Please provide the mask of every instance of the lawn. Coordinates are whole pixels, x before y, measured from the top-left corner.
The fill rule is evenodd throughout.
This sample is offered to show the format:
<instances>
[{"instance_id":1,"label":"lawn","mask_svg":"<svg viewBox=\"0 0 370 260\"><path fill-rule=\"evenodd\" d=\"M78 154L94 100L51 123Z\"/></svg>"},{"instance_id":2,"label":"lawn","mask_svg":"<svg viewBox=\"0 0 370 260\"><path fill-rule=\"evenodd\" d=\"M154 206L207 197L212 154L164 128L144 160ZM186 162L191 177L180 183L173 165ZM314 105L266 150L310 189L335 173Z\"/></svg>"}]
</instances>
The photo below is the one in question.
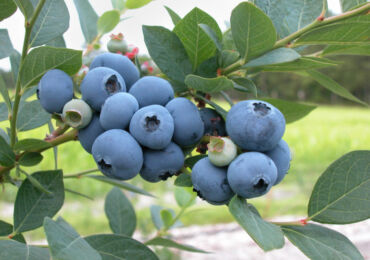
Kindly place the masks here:
<instances>
[{"instance_id":1,"label":"lawn","mask_svg":"<svg viewBox=\"0 0 370 260\"><path fill-rule=\"evenodd\" d=\"M304 216L310 193L316 180L331 162L350 151L370 148L370 109L354 107L328 107L324 106L317 109L304 119L288 125L284 137L292 149L293 157L289 173L281 184L273 188L267 196L249 201L257 206L263 216L268 218L278 216L287 215ZM78 229L81 234L89 234L99 232L109 232L108 221L105 219L103 201L111 186L84 177L79 179L65 179L65 186L92 197L94 201L66 193L66 203L60 213L65 219ZM153 203L165 206L171 206L178 211L172 193L173 187L173 180L164 183L156 184L145 183L138 177L130 182L148 190L155 195L157 199L128 194L134 203L139 219L138 223L143 233L150 232L152 228L150 221L149 205ZM70 142L59 147L59 167L64 169L64 173L68 174L96 167L92 157L81 148L78 142ZM211 206L199 200L182 219L183 225L200 224L198 225L233 221L225 206ZM6 210L15 197L15 188L7 185L1 194L0 209L0 219L11 221L11 210ZM27 168L28 172L51 169L54 167L52 150L44 153L44 159L41 164L36 167ZM32 137L38 138L47 134L47 128L43 127L39 129L20 134L20 138ZM31 234L27 234L28 238L37 239L44 237L40 229ZM8 122L2 122L0 127L5 127Z\"/></svg>"}]
</instances>

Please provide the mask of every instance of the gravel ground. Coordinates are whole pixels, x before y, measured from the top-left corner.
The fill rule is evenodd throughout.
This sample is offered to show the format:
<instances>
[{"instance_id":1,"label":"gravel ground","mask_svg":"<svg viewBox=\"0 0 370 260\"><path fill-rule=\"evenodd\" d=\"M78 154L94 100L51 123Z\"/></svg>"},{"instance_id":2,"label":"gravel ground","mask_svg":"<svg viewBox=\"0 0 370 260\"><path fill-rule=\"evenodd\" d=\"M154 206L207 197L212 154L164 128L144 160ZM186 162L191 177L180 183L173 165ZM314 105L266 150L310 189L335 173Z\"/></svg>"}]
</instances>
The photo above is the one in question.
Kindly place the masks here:
<instances>
[{"instance_id":1,"label":"gravel ground","mask_svg":"<svg viewBox=\"0 0 370 260\"><path fill-rule=\"evenodd\" d=\"M210 254L199 254L195 253L181 252L181 259L202 260L226 260L230 259L235 260L268 260L307 259L307 257L286 239L285 246L281 249L265 253L260 249L237 223L231 223L229 224L221 224L209 226L195 226L176 229L171 232L175 241L186 244L195 246L207 251L213 252ZM348 237L358 248L365 259L370 259L370 219L359 223L344 225L328 225L326 226L337 231ZM278 219L274 221L284 221L289 219ZM300 219L295 217L290 219Z\"/></svg>"}]
</instances>

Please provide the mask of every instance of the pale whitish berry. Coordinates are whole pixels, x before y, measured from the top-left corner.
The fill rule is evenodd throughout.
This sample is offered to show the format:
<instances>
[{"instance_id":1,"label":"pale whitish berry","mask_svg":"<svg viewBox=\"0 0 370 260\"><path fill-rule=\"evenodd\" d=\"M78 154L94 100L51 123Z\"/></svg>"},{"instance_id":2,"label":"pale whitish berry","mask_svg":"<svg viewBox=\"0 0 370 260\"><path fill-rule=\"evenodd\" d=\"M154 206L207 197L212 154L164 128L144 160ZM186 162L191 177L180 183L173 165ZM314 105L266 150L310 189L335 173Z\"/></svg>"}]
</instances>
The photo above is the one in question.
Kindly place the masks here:
<instances>
[{"instance_id":1,"label":"pale whitish berry","mask_svg":"<svg viewBox=\"0 0 370 260\"><path fill-rule=\"evenodd\" d=\"M81 129L87 126L90 122L92 118L92 111L90 107L85 101L78 99L73 99L67 103L66 104L63 109L63 112L62 117L64 122L70 126L74 128Z\"/></svg>"},{"instance_id":2,"label":"pale whitish berry","mask_svg":"<svg viewBox=\"0 0 370 260\"><path fill-rule=\"evenodd\" d=\"M235 144L228 138L224 137L212 137L210 138L210 142L208 145L208 155L210 162L216 166L221 167L229 165L234 158L236 157L237 153L237 148Z\"/></svg>"}]
</instances>

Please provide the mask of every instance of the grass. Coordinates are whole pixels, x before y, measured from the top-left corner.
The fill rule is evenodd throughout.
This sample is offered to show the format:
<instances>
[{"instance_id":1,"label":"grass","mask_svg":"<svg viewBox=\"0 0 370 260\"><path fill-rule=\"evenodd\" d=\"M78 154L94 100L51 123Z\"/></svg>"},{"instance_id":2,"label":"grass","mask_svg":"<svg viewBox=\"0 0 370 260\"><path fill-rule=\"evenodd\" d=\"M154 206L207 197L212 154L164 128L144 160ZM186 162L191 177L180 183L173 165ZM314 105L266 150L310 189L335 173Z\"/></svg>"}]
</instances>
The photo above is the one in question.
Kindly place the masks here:
<instances>
[{"instance_id":1,"label":"grass","mask_svg":"<svg viewBox=\"0 0 370 260\"><path fill-rule=\"evenodd\" d=\"M288 125L284 137L292 149L293 157L289 173L281 184L273 188L267 196L249 201L255 205L263 216L268 218L285 215L304 216L311 191L318 177L334 160L353 150L370 149L370 120L370 109L355 107L319 107L304 119ZM112 186L83 177L79 179L65 179L65 186L69 188L93 197L93 201L66 193L66 203L59 214L77 228L80 233L85 235L100 232L109 232L109 226L104 214L103 199ZM154 226L150 222L149 206L153 203L168 207L168 204L178 211L173 195L173 181L157 184L145 183L138 177L130 182L151 192L159 198L155 199L129 194L132 198L139 219L138 224L143 233L150 232ZM225 206L212 206L200 201L181 218L184 225L201 225L234 221ZM81 148L78 142L70 142L59 147L59 167L64 169L65 174L73 173L96 167L92 157ZM25 168L30 173L35 171L52 169L54 165L52 150L44 153L44 159L41 164L36 167ZM0 213L7 205L3 201L14 202L16 189L8 184L1 194ZM47 128L43 127L38 129L24 133L20 133L20 138L39 138L47 133ZM26 235L33 240L43 238L43 231L39 229ZM0 218L11 222L11 214L0 214ZM6 127L8 122L2 122L0 127Z\"/></svg>"}]
</instances>

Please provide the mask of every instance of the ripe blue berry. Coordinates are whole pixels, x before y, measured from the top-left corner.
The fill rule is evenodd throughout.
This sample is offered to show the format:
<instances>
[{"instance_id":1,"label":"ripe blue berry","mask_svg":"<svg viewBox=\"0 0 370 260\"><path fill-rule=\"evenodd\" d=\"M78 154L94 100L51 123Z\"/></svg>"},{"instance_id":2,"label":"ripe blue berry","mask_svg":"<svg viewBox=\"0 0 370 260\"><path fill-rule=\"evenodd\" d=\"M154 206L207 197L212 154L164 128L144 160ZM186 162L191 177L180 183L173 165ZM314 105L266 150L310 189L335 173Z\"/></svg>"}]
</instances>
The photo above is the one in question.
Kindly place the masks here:
<instances>
[{"instance_id":1,"label":"ripe blue berry","mask_svg":"<svg viewBox=\"0 0 370 260\"><path fill-rule=\"evenodd\" d=\"M80 143L85 150L89 153L91 153L92 147L95 140L98 136L104 132L104 130L101 125L99 121L99 115L97 114L93 114L92 120L90 122L85 128L79 130L78 133L78 138Z\"/></svg>"},{"instance_id":2,"label":"ripe blue berry","mask_svg":"<svg viewBox=\"0 0 370 260\"><path fill-rule=\"evenodd\" d=\"M232 198L234 194L230 187L228 183L227 176L227 167L217 167L212 164L207 157L200 160L193 166L191 178L192 180L194 191L196 191L199 197L207 201L212 204L218 205L225 204Z\"/></svg>"},{"instance_id":3,"label":"ripe blue berry","mask_svg":"<svg viewBox=\"0 0 370 260\"><path fill-rule=\"evenodd\" d=\"M274 184L277 178L277 169L273 161L269 157L262 153L258 152L247 152L238 156L229 166L227 171L228 181L231 188L236 194L244 198L252 198L264 195L269 191Z\"/></svg>"},{"instance_id":4,"label":"ripe blue berry","mask_svg":"<svg viewBox=\"0 0 370 260\"><path fill-rule=\"evenodd\" d=\"M90 66L90 70L97 67L107 67L112 69L116 71L121 75L124 80L126 84L127 92L135 82L139 80L140 76L139 72L136 66L132 63L130 59L125 56L119 54L111 53L104 53L95 57Z\"/></svg>"},{"instance_id":5,"label":"ripe blue berry","mask_svg":"<svg viewBox=\"0 0 370 260\"><path fill-rule=\"evenodd\" d=\"M136 176L139 172L143 163L143 155L141 147L129 133L123 130L117 129L113 129L105 132L96 138L92 148L92 152L94 159L102 173L108 177L123 180L127 180Z\"/></svg>"},{"instance_id":6,"label":"ripe blue berry","mask_svg":"<svg viewBox=\"0 0 370 260\"><path fill-rule=\"evenodd\" d=\"M251 151L267 151L273 149L278 143L284 134L285 128L285 119L282 113L275 107L267 102L256 100L249 100L240 102L232 107L228 113L226 121L226 126L227 132L232 140L239 146L244 149Z\"/></svg>"},{"instance_id":7,"label":"ripe blue berry","mask_svg":"<svg viewBox=\"0 0 370 260\"><path fill-rule=\"evenodd\" d=\"M109 97L108 97L102 107L100 115L100 122L102 126L105 130L114 129L123 129L127 128L134 113L138 110L139 106L137 100L130 93L121 92Z\"/></svg>"},{"instance_id":8,"label":"ripe blue berry","mask_svg":"<svg viewBox=\"0 0 370 260\"><path fill-rule=\"evenodd\" d=\"M200 114L205 126L204 135L217 136L226 136L225 122L223 118L216 112L216 110L209 108L203 108L199 110Z\"/></svg>"},{"instance_id":9,"label":"ripe blue berry","mask_svg":"<svg viewBox=\"0 0 370 260\"><path fill-rule=\"evenodd\" d=\"M102 67L98 67L89 71L84 78L80 86L80 88L82 95L82 99L86 101L95 111L100 111L103 104L108 97L116 93L121 92L125 92L126 88L125 83L120 74L113 70L109 68Z\"/></svg>"},{"instance_id":10,"label":"ripe blue berry","mask_svg":"<svg viewBox=\"0 0 370 260\"><path fill-rule=\"evenodd\" d=\"M171 85L168 81L158 77L152 76L145 76L137 81L130 89L129 93L133 95L137 100L139 104L140 108L150 105L156 104L164 106L171 100L174 98L174 92Z\"/></svg>"},{"instance_id":11,"label":"ripe blue berry","mask_svg":"<svg viewBox=\"0 0 370 260\"><path fill-rule=\"evenodd\" d=\"M174 120L175 127L173 140L181 147L185 147L190 146L197 143L202 137L204 132L204 124L201 118L199 111L195 105L189 100L185 98L180 97L176 98L167 103L166 107L171 114Z\"/></svg>"},{"instance_id":12,"label":"ripe blue berry","mask_svg":"<svg viewBox=\"0 0 370 260\"><path fill-rule=\"evenodd\" d=\"M183 167L184 161L184 155L180 147L174 143L172 141L167 147L162 150L158 150L144 149L144 161L143 166L140 172L141 177L146 180L150 182L158 182L162 180L167 180L167 178L171 177L179 171Z\"/></svg>"},{"instance_id":13,"label":"ripe blue berry","mask_svg":"<svg viewBox=\"0 0 370 260\"><path fill-rule=\"evenodd\" d=\"M149 148L156 150L163 149L170 144L173 135L174 129L174 123L173 119L170 114L163 106L157 105L149 105L151 106L144 107L138 110L133 116L131 120L129 128L131 133L140 144Z\"/></svg>"},{"instance_id":14,"label":"ripe blue berry","mask_svg":"<svg viewBox=\"0 0 370 260\"><path fill-rule=\"evenodd\" d=\"M291 155L290 150L288 145L285 141L281 139L277 146L273 149L269 151L265 152L265 154L271 158L274 162L277 168L278 175L277 178L276 182L273 184L275 185L281 182L290 168Z\"/></svg>"},{"instance_id":15,"label":"ripe blue berry","mask_svg":"<svg viewBox=\"0 0 370 260\"><path fill-rule=\"evenodd\" d=\"M58 69L54 69L45 73L41 79L39 83L37 91L37 95L41 105L47 112L52 113L62 113L63 108L65 104L73 98L73 83L71 78L64 72Z\"/></svg>"}]
</instances>

